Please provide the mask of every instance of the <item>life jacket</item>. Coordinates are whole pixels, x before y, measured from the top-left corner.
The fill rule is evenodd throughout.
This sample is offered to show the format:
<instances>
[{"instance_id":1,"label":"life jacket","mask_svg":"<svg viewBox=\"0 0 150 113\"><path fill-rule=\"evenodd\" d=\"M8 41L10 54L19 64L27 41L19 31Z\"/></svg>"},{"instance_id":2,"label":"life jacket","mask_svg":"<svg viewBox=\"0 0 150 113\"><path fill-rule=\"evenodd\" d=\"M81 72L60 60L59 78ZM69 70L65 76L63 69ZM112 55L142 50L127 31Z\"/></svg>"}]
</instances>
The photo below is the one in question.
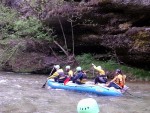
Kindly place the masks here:
<instances>
[{"instance_id":1,"label":"life jacket","mask_svg":"<svg viewBox=\"0 0 150 113\"><path fill-rule=\"evenodd\" d=\"M105 71L102 69L101 68L100 73L101 75L105 75Z\"/></svg>"},{"instance_id":2,"label":"life jacket","mask_svg":"<svg viewBox=\"0 0 150 113\"><path fill-rule=\"evenodd\" d=\"M73 72L74 71L70 70L68 72L69 77L73 77Z\"/></svg>"},{"instance_id":3,"label":"life jacket","mask_svg":"<svg viewBox=\"0 0 150 113\"><path fill-rule=\"evenodd\" d=\"M86 74L84 72L80 71L81 72L78 72L74 78L74 81L77 81L81 83L85 83L87 78Z\"/></svg>"},{"instance_id":4,"label":"life jacket","mask_svg":"<svg viewBox=\"0 0 150 113\"><path fill-rule=\"evenodd\" d=\"M59 69L56 71L58 74L59 79L65 78L65 75L63 70L61 69Z\"/></svg>"},{"instance_id":5,"label":"life jacket","mask_svg":"<svg viewBox=\"0 0 150 113\"><path fill-rule=\"evenodd\" d=\"M125 84L125 80L126 76L124 75L118 74L120 75L117 75L115 82L115 83L121 87L122 88L123 88Z\"/></svg>"}]
</instances>

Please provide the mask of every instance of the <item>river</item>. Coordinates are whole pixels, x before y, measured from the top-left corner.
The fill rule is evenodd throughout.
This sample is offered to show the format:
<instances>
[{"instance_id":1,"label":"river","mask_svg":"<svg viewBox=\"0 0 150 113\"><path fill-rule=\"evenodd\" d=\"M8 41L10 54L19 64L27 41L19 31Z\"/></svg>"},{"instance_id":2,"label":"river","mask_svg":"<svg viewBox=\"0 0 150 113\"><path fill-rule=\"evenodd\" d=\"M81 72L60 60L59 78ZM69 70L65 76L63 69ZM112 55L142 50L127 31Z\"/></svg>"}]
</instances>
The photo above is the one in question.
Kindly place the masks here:
<instances>
[{"instance_id":1,"label":"river","mask_svg":"<svg viewBox=\"0 0 150 113\"><path fill-rule=\"evenodd\" d=\"M54 90L47 87L45 88L41 88L44 83L45 83L47 76L43 75L24 74L20 74L4 72L0 72L0 113L77 113L77 112L76 108L78 103L81 99L90 98L94 98L97 102L100 108L100 113L149 113L150 111L150 84L148 83L127 83L127 86L131 87L130 88L129 93L127 93L123 96L121 97L117 97L99 96L80 93L68 91L60 90Z\"/></svg>"}]
</instances>

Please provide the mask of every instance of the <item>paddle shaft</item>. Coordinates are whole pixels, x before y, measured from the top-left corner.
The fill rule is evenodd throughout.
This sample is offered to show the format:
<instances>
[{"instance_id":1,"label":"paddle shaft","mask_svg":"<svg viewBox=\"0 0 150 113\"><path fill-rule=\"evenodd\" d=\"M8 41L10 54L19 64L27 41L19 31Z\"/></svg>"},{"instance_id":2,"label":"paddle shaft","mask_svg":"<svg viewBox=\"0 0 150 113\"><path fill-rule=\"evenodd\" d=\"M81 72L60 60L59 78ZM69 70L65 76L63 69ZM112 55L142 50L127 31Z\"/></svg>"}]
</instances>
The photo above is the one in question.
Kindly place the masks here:
<instances>
[{"instance_id":1,"label":"paddle shaft","mask_svg":"<svg viewBox=\"0 0 150 113\"><path fill-rule=\"evenodd\" d=\"M133 97L138 98L143 98L139 96L137 96L132 94L126 90L124 93L125 94L126 93Z\"/></svg>"},{"instance_id":2,"label":"paddle shaft","mask_svg":"<svg viewBox=\"0 0 150 113\"><path fill-rule=\"evenodd\" d=\"M46 79L46 81L43 85L42 88L45 88L47 81ZM54 67L53 67L49 75L50 77L54 69Z\"/></svg>"}]
</instances>

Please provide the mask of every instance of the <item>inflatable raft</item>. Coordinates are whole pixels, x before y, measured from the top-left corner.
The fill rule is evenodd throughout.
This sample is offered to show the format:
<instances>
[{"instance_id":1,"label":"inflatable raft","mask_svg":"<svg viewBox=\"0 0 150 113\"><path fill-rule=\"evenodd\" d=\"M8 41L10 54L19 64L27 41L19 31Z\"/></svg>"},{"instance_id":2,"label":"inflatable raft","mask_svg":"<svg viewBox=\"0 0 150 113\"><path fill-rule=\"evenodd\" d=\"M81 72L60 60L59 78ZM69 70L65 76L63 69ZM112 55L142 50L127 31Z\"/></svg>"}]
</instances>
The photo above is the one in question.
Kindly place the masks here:
<instances>
[{"instance_id":1,"label":"inflatable raft","mask_svg":"<svg viewBox=\"0 0 150 113\"><path fill-rule=\"evenodd\" d=\"M54 82L53 80L49 79L47 82L48 86L49 86L54 89L62 89L66 90L79 92L86 93L95 94L101 96L121 96L123 95L121 91L118 89L112 88L114 87L109 88L104 86L104 84L93 85L88 83L87 84L79 85L75 83L72 83L70 80L65 86L64 83L62 83Z\"/></svg>"}]
</instances>

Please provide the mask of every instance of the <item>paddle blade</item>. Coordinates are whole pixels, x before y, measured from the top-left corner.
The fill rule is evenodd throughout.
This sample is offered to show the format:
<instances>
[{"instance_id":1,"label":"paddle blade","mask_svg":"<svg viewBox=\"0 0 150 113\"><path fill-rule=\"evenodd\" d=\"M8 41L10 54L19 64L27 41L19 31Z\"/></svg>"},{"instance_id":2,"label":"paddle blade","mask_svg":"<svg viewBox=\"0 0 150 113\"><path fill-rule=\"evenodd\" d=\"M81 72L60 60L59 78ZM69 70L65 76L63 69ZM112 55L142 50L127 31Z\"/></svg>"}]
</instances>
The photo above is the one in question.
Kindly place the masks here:
<instances>
[{"instance_id":1,"label":"paddle blade","mask_svg":"<svg viewBox=\"0 0 150 113\"><path fill-rule=\"evenodd\" d=\"M45 88L47 81L43 84L42 88Z\"/></svg>"},{"instance_id":2,"label":"paddle blade","mask_svg":"<svg viewBox=\"0 0 150 113\"><path fill-rule=\"evenodd\" d=\"M66 78L65 82L64 80L64 85L66 85L70 80L69 76L68 78Z\"/></svg>"},{"instance_id":3,"label":"paddle blade","mask_svg":"<svg viewBox=\"0 0 150 113\"><path fill-rule=\"evenodd\" d=\"M124 93L129 89L129 87L125 85L124 88L121 89L121 92Z\"/></svg>"}]
</instances>

